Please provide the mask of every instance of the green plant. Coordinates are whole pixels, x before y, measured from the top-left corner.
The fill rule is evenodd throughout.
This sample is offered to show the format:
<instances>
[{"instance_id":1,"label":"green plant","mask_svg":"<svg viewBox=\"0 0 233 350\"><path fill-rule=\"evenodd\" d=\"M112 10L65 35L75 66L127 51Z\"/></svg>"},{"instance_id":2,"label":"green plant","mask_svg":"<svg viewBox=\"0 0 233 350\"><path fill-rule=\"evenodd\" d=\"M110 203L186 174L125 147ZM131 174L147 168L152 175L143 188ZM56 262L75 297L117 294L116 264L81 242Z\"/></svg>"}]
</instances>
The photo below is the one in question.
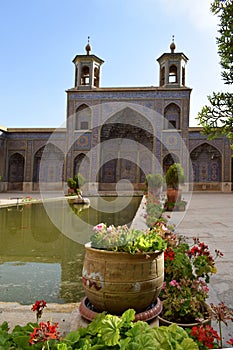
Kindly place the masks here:
<instances>
[{"instance_id":1,"label":"green plant","mask_svg":"<svg viewBox=\"0 0 233 350\"><path fill-rule=\"evenodd\" d=\"M58 324L52 324L49 322L40 322L40 324L29 323L23 327L17 325L10 334L8 324L6 321L0 327L0 346L1 350L12 350L16 349L21 350L39 349L44 350L86 350L90 349L135 350L169 350L175 349L198 350L196 343L186 331L174 324L168 327L159 327L152 328L145 322L141 321L133 322L135 315L135 310L129 309L123 313L121 317L103 313L97 315L93 321L85 328L80 328L76 331L72 331L62 338L57 330Z\"/></svg>"},{"instance_id":2,"label":"green plant","mask_svg":"<svg viewBox=\"0 0 233 350\"><path fill-rule=\"evenodd\" d=\"M221 348L223 347L222 334L222 323L223 323L227 326L228 326L228 322L226 321L230 321L233 322L233 311L228 308L227 307L223 302L221 302L217 305L212 304L214 303L210 303L210 305L211 315L214 320L216 320L219 328L219 333L220 335L219 340L219 344ZM227 342L228 344L233 345L233 339L229 339L231 340Z\"/></svg>"},{"instance_id":3,"label":"green plant","mask_svg":"<svg viewBox=\"0 0 233 350\"><path fill-rule=\"evenodd\" d=\"M161 174L157 173L158 174L148 174L146 177L146 184L149 189L154 189L161 188L161 187L163 183L163 178Z\"/></svg>"},{"instance_id":4,"label":"green plant","mask_svg":"<svg viewBox=\"0 0 233 350\"><path fill-rule=\"evenodd\" d=\"M146 196L146 213L144 217L146 219L146 223L149 228L151 228L155 226L157 222L161 221L165 221L165 219L161 217L164 211L163 207L160 201L157 197L158 196L153 195L153 193L149 192L148 193Z\"/></svg>"},{"instance_id":5,"label":"green plant","mask_svg":"<svg viewBox=\"0 0 233 350\"><path fill-rule=\"evenodd\" d=\"M179 186L179 184L183 184L184 182L185 177L184 176L184 171L180 163L175 163L170 166L165 175L165 179L167 186L167 188L171 188L177 190L178 190Z\"/></svg>"},{"instance_id":6,"label":"green plant","mask_svg":"<svg viewBox=\"0 0 233 350\"><path fill-rule=\"evenodd\" d=\"M108 227L102 223L94 226L94 234L90 237L91 243L91 247L99 249L103 249L113 251L118 251L127 252L133 254L138 252L163 251L166 249L166 242L161 236L164 229L162 225L158 224L151 230L142 231L140 230L129 229L127 225L121 226L116 227L112 225Z\"/></svg>"},{"instance_id":7,"label":"green plant","mask_svg":"<svg viewBox=\"0 0 233 350\"><path fill-rule=\"evenodd\" d=\"M134 310L128 309L120 318L117 316L107 315L103 313L97 316L86 329L79 328L79 330L68 335L64 340L65 343L70 346L63 349L101 349L144 350L156 350L183 349L198 350L196 343L191 339L185 330L174 324L168 327L159 327L152 328L147 323L142 321L132 322L134 318L135 314Z\"/></svg>"},{"instance_id":8,"label":"green plant","mask_svg":"<svg viewBox=\"0 0 233 350\"><path fill-rule=\"evenodd\" d=\"M74 176L74 180L76 184L75 190L76 189L80 189L85 183L85 179L82 175L82 174L79 173Z\"/></svg>"},{"instance_id":9,"label":"green plant","mask_svg":"<svg viewBox=\"0 0 233 350\"><path fill-rule=\"evenodd\" d=\"M215 260L211 254L207 245L195 238L192 246L185 242L184 237L179 237L170 231L169 237L167 234L167 248L164 254L165 264L164 262L165 276L165 281L160 296L163 301L163 317L171 322L186 323L196 322L198 320L206 318L209 314L206 302L209 290L208 286L211 274L216 273ZM216 257L222 256L221 252L216 249Z\"/></svg>"},{"instance_id":10,"label":"green plant","mask_svg":"<svg viewBox=\"0 0 233 350\"><path fill-rule=\"evenodd\" d=\"M76 182L73 178L69 178L67 181L67 184L70 189L75 189L76 187Z\"/></svg>"},{"instance_id":11,"label":"green plant","mask_svg":"<svg viewBox=\"0 0 233 350\"><path fill-rule=\"evenodd\" d=\"M175 202L170 202L167 200L164 205L164 210L167 211L178 211L182 209L183 210L185 210L187 203L187 201L183 200L178 200Z\"/></svg>"}]
</instances>

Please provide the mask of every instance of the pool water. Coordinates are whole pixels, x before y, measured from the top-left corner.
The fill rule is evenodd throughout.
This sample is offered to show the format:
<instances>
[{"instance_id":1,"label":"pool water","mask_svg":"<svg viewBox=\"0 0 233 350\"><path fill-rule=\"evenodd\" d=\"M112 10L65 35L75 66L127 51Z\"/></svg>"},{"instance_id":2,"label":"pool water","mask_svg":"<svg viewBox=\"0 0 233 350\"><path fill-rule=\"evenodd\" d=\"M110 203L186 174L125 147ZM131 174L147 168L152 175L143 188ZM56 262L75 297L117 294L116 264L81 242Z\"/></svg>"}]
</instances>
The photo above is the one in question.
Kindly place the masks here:
<instances>
[{"instance_id":1,"label":"pool water","mask_svg":"<svg viewBox=\"0 0 233 350\"><path fill-rule=\"evenodd\" d=\"M38 300L43 299L47 302L61 303L78 302L84 295L81 279L82 268L84 256L84 243L89 241L93 226L101 222L117 225L129 224L133 218L141 201L141 197L122 197L117 199L117 205L114 197L90 198L91 202L89 207L75 204L67 206L67 200L52 202L49 205L58 218L63 218L71 217L74 222L72 236L59 228L49 215L49 210L42 204L33 204L4 208L0 208L0 301L14 301L24 304L31 304Z\"/></svg>"}]
</instances>

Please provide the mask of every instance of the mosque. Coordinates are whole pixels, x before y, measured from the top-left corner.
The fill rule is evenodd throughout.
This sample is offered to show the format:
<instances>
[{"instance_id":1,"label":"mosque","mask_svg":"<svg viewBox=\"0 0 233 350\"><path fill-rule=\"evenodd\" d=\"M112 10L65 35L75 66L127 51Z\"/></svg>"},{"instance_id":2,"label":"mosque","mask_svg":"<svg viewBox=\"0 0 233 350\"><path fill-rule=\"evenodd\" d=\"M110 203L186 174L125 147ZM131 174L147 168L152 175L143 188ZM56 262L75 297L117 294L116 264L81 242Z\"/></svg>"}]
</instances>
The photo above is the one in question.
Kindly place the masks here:
<instances>
[{"instance_id":1,"label":"mosque","mask_svg":"<svg viewBox=\"0 0 233 350\"><path fill-rule=\"evenodd\" d=\"M136 190L140 190L145 180L145 176L150 173L164 173L173 162L180 162L184 169L187 187L191 185L194 191L217 191L228 192L232 191L233 171L232 153L229 140L223 137L210 141L203 135L200 127L189 127L189 116L191 92L192 89L186 86L186 67L188 59L184 53L176 51L174 39L171 44L169 52L163 53L157 60L159 67L159 86L133 87L101 87L101 67L105 61L93 54L88 40L84 54L77 54L73 60L75 72L74 86L66 91L67 97L67 108L66 127L57 129L45 128L0 128L0 170L2 191L17 191L28 192L39 191L41 182L47 184L48 191L63 188L68 178L80 172L86 179L90 191L110 191L115 190L117 183L127 186L130 182Z\"/></svg>"}]
</instances>

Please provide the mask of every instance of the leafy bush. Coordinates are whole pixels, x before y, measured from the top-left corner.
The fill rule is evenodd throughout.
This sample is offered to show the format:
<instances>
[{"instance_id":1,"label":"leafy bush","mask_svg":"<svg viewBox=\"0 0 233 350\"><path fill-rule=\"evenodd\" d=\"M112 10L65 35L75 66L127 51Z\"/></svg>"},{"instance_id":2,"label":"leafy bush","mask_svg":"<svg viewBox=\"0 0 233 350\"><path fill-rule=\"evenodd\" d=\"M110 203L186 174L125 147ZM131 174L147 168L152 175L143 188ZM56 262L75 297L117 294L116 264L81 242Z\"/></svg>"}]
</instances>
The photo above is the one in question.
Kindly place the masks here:
<instances>
[{"instance_id":1,"label":"leafy bush","mask_svg":"<svg viewBox=\"0 0 233 350\"><path fill-rule=\"evenodd\" d=\"M175 349L198 350L198 347L193 339L192 340L185 330L174 324L168 327L165 326L152 328L146 322L142 321L133 322L135 315L135 310L129 309L120 317L103 313L99 314L86 328L80 328L76 331L70 332L64 339L50 338L45 341L39 340L35 343L29 343L30 339L30 334L35 326L36 330L39 325L30 323L23 327L17 326L13 329L12 333L8 333L8 325L5 321L0 327L0 346L1 350L12 350L16 349L21 350L39 349L50 350L87 350L108 349L115 350L119 349L124 350L170 350Z\"/></svg>"}]
</instances>

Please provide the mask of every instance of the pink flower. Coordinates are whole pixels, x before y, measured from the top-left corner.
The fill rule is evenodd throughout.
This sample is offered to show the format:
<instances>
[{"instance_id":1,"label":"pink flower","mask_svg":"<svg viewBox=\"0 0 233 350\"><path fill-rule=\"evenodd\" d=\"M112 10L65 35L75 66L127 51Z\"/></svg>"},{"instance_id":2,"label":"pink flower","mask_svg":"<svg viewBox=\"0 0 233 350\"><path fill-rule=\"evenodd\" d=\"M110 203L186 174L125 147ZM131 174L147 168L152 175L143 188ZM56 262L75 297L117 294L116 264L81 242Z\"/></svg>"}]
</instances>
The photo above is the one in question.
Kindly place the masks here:
<instances>
[{"instance_id":1,"label":"pink flower","mask_svg":"<svg viewBox=\"0 0 233 350\"><path fill-rule=\"evenodd\" d=\"M203 291L207 293L209 292L209 290L208 286L204 285L202 288Z\"/></svg>"},{"instance_id":2,"label":"pink flower","mask_svg":"<svg viewBox=\"0 0 233 350\"><path fill-rule=\"evenodd\" d=\"M164 290L166 287L166 282L163 282L162 286L162 290Z\"/></svg>"},{"instance_id":3,"label":"pink flower","mask_svg":"<svg viewBox=\"0 0 233 350\"><path fill-rule=\"evenodd\" d=\"M169 285L170 283L170 286L179 287L179 283L175 280L171 280L173 281L170 281Z\"/></svg>"},{"instance_id":4,"label":"pink flower","mask_svg":"<svg viewBox=\"0 0 233 350\"><path fill-rule=\"evenodd\" d=\"M105 224L101 223L99 224L98 224L95 226L93 228L94 231L99 231L105 228Z\"/></svg>"}]
</instances>

